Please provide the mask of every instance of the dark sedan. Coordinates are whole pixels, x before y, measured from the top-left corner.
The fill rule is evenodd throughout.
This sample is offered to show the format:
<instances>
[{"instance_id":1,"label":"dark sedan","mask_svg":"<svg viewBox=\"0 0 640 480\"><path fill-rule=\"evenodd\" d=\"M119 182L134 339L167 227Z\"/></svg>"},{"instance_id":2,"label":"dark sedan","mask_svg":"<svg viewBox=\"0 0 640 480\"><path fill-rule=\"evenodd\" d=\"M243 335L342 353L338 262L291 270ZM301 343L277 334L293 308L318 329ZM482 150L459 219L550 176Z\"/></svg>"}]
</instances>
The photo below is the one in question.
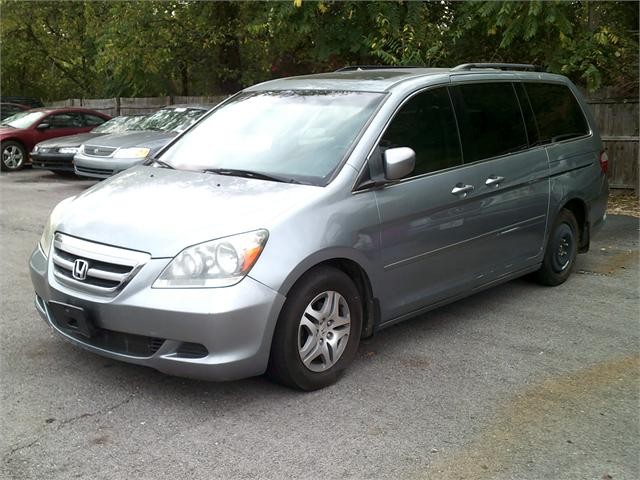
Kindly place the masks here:
<instances>
[{"instance_id":1,"label":"dark sedan","mask_svg":"<svg viewBox=\"0 0 640 480\"><path fill-rule=\"evenodd\" d=\"M0 124L0 146L1 154L0 169L12 171L22 169L29 161L28 154L36 144L48 139L87 132L111 118L110 116L98 111L80 108L39 108L21 112L5 119Z\"/></svg>"},{"instance_id":2,"label":"dark sedan","mask_svg":"<svg viewBox=\"0 0 640 480\"><path fill-rule=\"evenodd\" d=\"M63 174L74 173L73 158L81 145L97 137L109 134L119 133L139 129L139 125L145 120L146 116L141 114L116 117L100 125L89 132L47 140L36 145L31 153L32 162L33 168L50 170L51 172Z\"/></svg>"}]
</instances>

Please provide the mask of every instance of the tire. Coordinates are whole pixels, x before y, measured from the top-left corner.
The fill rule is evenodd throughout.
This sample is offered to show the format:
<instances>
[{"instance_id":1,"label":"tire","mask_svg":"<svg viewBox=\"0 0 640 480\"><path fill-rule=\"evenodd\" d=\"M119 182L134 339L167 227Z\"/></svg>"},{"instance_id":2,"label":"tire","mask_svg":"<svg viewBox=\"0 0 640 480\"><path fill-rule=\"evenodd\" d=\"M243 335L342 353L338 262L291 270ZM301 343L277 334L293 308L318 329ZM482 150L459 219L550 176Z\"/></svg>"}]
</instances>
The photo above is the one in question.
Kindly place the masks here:
<instances>
[{"instance_id":1,"label":"tire","mask_svg":"<svg viewBox=\"0 0 640 480\"><path fill-rule=\"evenodd\" d=\"M286 386L307 391L316 390L335 383L349 364L353 361L358 347L362 324L362 302L358 290L351 279L344 272L332 267L322 266L313 269L305 274L294 286L288 296L277 323L271 347L271 352L267 374L272 379ZM335 304L338 308L330 308Z\"/></svg>"},{"instance_id":2,"label":"tire","mask_svg":"<svg viewBox=\"0 0 640 480\"><path fill-rule=\"evenodd\" d=\"M25 149L21 143L14 141L7 141L1 143L0 149L1 153L0 166L0 170L5 171L16 171L22 169L25 165L27 161L27 154Z\"/></svg>"},{"instance_id":3,"label":"tire","mask_svg":"<svg viewBox=\"0 0 640 480\"><path fill-rule=\"evenodd\" d=\"M548 286L556 286L565 282L569 277L574 266L577 255L579 236L579 228L574 215L568 209L562 209L556 218L547 241L544 258L541 268L535 273L536 279L540 284Z\"/></svg>"}]
</instances>

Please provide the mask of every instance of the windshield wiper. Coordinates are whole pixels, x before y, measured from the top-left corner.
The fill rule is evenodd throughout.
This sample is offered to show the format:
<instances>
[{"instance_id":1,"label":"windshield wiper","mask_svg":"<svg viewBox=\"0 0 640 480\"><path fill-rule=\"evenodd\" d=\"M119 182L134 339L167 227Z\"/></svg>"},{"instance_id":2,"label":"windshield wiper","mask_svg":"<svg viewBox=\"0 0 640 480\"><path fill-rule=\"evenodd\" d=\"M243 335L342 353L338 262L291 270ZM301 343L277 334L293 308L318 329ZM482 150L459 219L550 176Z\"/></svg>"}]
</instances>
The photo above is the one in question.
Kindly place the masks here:
<instances>
[{"instance_id":1,"label":"windshield wiper","mask_svg":"<svg viewBox=\"0 0 640 480\"><path fill-rule=\"evenodd\" d=\"M293 179L276 176L248 170L223 168L212 168L203 170L204 173L214 173L220 175L234 176L248 178L286 183L293 183L298 184L302 183Z\"/></svg>"}]
</instances>

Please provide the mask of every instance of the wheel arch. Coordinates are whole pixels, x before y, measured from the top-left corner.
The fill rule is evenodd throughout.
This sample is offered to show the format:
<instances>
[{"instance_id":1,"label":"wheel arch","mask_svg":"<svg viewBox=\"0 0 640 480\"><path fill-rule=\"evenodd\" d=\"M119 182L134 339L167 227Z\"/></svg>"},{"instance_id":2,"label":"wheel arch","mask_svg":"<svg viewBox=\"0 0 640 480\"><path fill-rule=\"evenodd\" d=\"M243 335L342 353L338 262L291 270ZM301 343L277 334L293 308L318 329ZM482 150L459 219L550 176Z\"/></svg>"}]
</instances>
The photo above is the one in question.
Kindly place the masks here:
<instances>
[{"instance_id":1,"label":"wheel arch","mask_svg":"<svg viewBox=\"0 0 640 480\"><path fill-rule=\"evenodd\" d=\"M581 197L574 197L562 203L563 204L556 214L556 215L563 209L569 210L574 216L578 224L579 232L579 236L578 251L581 253L587 252L590 244L590 234L588 205Z\"/></svg>"},{"instance_id":2,"label":"wheel arch","mask_svg":"<svg viewBox=\"0 0 640 480\"><path fill-rule=\"evenodd\" d=\"M330 266L343 272L353 281L361 296L363 311L363 319L361 337L366 338L372 336L374 328L378 322L380 314L379 303L374 293L373 285L371 280L371 276L367 270L363 265L364 262L342 252L339 253L335 252L331 255L325 253L307 259L295 270L289 275L283 284L282 293L286 296L296 283L306 274L310 271L320 266Z\"/></svg>"}]
</instances>

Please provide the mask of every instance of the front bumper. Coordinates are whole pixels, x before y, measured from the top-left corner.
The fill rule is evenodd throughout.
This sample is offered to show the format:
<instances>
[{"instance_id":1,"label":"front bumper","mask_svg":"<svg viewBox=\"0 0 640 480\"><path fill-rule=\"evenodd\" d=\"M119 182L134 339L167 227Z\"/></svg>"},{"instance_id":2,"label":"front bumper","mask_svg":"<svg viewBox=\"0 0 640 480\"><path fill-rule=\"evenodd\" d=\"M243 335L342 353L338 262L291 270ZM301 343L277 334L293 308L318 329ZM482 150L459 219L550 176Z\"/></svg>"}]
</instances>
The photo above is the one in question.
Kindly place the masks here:
<instances>
[{"instance_id":1,"label":"front bumper","mask_svg":"<svg viewBox=\"0 0 640 480\"><path fill-rule=\"evenodd\" d=\"M73 161L74 154L46 153L47 154L31 153L32 164L33 168L50 170L74 172Z\"/></svg>"},{"instance_id":2,"label":"front bumper","mask_svg":"<svg viewBox=\"0 0 640 480\"><path fill-rule=\"evenodd\" d=\"M170 259L151 259L116 296L108 298L74 290L57 282L49 268L49 262L39 248L30 257L30 272L36 295L36 309L53 330L71 343L103 356L123 361L147 366L168 374L214 381L239 379L262 374L266 370L274 328L284 300L283 296L249 277L232 287L208 289L155 289L150 287ZM127 353L86 338L74 334L59 324L50 307L52 301L83 308L100 331L119 336L126 343L132 339L153 338L160 346L152 354ZM196 344L206 347L204 355L197 359L181 353L184 344Z\"/></svg>"},{"instance_id":3,"label":"front bumper","mask_svg":"<svg viewBox=\"0 0 640 480\"><path fill-rule=\"evenodd\" d=\"M78 176L97 178L107 178L131 167L143 163L147 158L127 159L116 159L109 157L93 157L78 153L74 157L74 164L75 172Z\"/></svg>"}]
</instances>

